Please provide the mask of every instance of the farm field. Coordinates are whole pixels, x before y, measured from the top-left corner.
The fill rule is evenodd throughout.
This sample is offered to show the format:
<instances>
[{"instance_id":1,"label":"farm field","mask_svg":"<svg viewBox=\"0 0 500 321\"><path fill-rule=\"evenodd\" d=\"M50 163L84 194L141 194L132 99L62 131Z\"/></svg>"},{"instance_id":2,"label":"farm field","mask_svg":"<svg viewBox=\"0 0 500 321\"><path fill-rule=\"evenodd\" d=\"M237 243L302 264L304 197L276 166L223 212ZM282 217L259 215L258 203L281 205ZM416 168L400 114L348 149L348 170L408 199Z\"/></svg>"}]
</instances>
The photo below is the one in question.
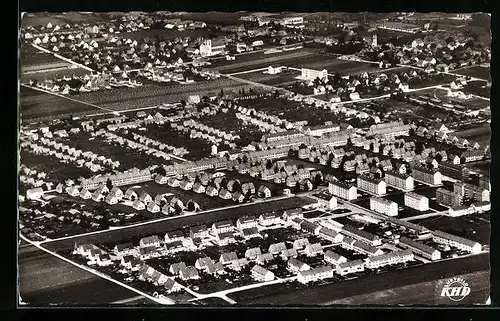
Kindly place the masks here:
<instances>
[{"instance_id":1,"label":"farm field","mask_svg":"<svg viewBox=\"0 0 500 321\"><path fill-rule=\"evenodd\" d=\"M478 127L472 128L465 130L455 132L456 135L461 138L465 138L470 141L478 142L481 146L486 146L490 144L491 136L492 134L491 125L487 123Z\"/></svg>"},{"instance_id":2,"label":"farm field","mask_svg":"<svg viewBox=\"0 0 500 321\"><path fill-rule=\"evenodd\" d=\"M467 94L471 94L480 96L486 98L490 98L491 86L487 86L487 82L485 81L471 81L464 87L462 91Z\"/></svg>"},{"instance_id":3,"label":"farm field","mask_svg":"<svg viewBox=\"0 0 500 321\"><path fill-rule=\"evenodd\" d=\"M249 205L217 210L209 212L201 212L198 214L187 216L182 216L166 219L161 221L149 222L139 226L135 226L119 230L111 230L92 235L78 236L62 240L44 243L44 247L52 250L61 251L73 248L75 241L94 243L113 242L127 241L131 238L138 238L154 234L160 234L184 227L205 224L209 225L213 222L229 219L235 219L242 216L259 215L262 213L270 211L280 211L303 206L315 203L315 201L306 197L289 197L276 200L249 204Z\"/></svg>"},{"instance_id":4,"label":"farm field","mask_svg":"<svg viewBox=\"0 0 500 321\"><path fill-rule=\"evenodd\" d=\"M283 72L279 74L274 75L265 73L263 71L259 71L241 74L236 75L236 77L261 83L267 85L275 86L279 87L280 86L284 86L293 83L297 81L296 77L301 75L299 71L288 70Z\"/></svg>"},{"instance_id":5,"label":"farm field","mask_svg":"<svg viewBox=\"0 0 500 321\"><path fill-rule=\"evenodd\" d=\"M38 69L47 68L53 65L63 64L66 65L70 65L69 63L62 60L50 54L41 51L32 46L27 44L23 44L20 48L19 53L20 62L22 70L29 69Z\"/></svg>"},{"instance_id":6,"label":"farm field","mask_svg":"<svg viewBox=\"0 0 500 321\"><path fill-rule=\"evenodd\" d=\"M396 288L341 299L330 302L331 305L395 305L403 304L404 305L436 305L435 299L438 299L440 304L453 304L453 301L448 300L435 297L433 294L436 289L437 281L430 281L417 284L408 285ZM466 280L471 284L475 284L471 292L466 298L472 302L485 302L490 290L490 272L485 271L474 273L457 276Z\"/></svg>"},{"instance_id":7,"label":"farm field","mask_svg":"<svg viewBox=\"0 0 500 321\"><path fill-rule=\"evenodd\" d=\"M165 103L174 103L187 98L190 95L196 94L200 96L208 95L208 96L220 94L222 88L226 94L232 91L237 91L243 88L247 89L253 86L246 84L242 84L236 81L225 79L214 80L182 85L183 84L165 86L153 84L132 88L117 88L112 90L84 93L72 96L72 98L115 110L125 110L134 108L149 107L156 106Z\"/></svg>"},{"instance_id":8,"label":"farm field","mask_svg":"<svg viewBox=\"0 0 500 321\"><path fill-rule=\"evenodd\" d=\"M122 37L129 39L136 40L142 40L146 38L154 39L158 37L161 40L166 40L164 41L172 40L179 37L183 38L188 37L194 38L201 37L205 38L210 36L211 32L207 29L184 30L184 31L165 29L149 29L145 30L142 30L131 32L122 33Z\"/></svg>"},{"instance_id":9,"label":"farm field","mask_svg":"<svg viewBox=\"0 0 500 321\"><path fill-rule=\"evenodd\" d=\"M90 71L80 67L73 68L69 66L60 68L56 68L51 70L42 71L26 72L21 73L21 84L29 84L30 81L38 81L36 82L47 80L56 80L61 79L64 77L80 77L86 75L90 75Z\"/></svg>"},{"instance_id":10,"label":"farm field","mask_svg":"<svg viewBox=\"0 0 500 321\"><path fill-rule=\"evenodd\" d=\"M23 120L27 120L42 117L60 117L69 116L73 114L98 110L98 109L89 105L66 99L61 97L46 93L22 86L21 85L20 100L20 113Z\"/></svg>"},{"instance_id":11,"label":"farm field","mask_svg":"<svg viewBox=\"0 0 500 321\"><path fill-rule=\"evenodd\" d=\"M67 12L59 14L50 13L46 12L40 12L36 13L28 13L24 15L21 20L23 27L32 26L44 26L50 23L54 26L59 25L64 25L67 23L82 23L103 22L110 19L108 13L95 13L71 12Z\"/></svg>"},{"instance_id":12,"label":"farm field","mask_svg":"<svg viewBox=\"0 0 500 321\"><path fill-rule=\"evenodd\" d=\"M287 65L292 61L306 57L317 57L316 51L309 49L300 49L271 54L265 54L261 51L237 56L236 60L229 62L223 59L212 61L211 69L215 69L223 73L235 73L255 69L266 68L271 65Z\"/></svg>"},{"instance_id":13,"label":"farm field","mask_svg":"<svg viewBox=\"0 0 500 321\"><path fill-rule=\"evenodd\" d=\"M474 77L479 78L485 80L491 81L491 71L490 67L476 66L472 67L471 67L453 71L453 73L461 74L462 75Z\"/></svg>"},{"instance_id":14,"label":"farm field","mask_svg":"<svg viewBox=\"0 0 500 321\"><path fill-rule=\"evenodd\" d=\"M19 276L20 294L23 300L29 306L56 304L66 305L110 303L119 300L137 296L137 294L120 286L89 273L38 249L30 245L19 248Z\"/></svg>"}]
</instances>

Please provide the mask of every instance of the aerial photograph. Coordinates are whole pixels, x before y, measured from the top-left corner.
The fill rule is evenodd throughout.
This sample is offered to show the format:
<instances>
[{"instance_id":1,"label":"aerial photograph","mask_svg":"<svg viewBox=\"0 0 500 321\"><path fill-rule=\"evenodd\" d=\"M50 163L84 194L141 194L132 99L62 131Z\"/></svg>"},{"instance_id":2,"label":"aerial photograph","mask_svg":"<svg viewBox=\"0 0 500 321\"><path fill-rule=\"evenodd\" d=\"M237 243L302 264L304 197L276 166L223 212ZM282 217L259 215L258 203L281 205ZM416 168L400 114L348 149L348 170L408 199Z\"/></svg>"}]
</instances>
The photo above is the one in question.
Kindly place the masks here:
<instances>
[{"instance_id":1,"label":"aerial photograph","mask_svg":"<svg viewBox=\"0 0 500 321\"><path fill-rule=\"evenodd\" d=\"M490 164L491 112L490 105L491 15L486 13L398 12L387 13L303 12L25 12L21 14L19 39L18 170L18 308L61 306L192 306L383 306L490 305Z\"/></svg>"}]
</instances>

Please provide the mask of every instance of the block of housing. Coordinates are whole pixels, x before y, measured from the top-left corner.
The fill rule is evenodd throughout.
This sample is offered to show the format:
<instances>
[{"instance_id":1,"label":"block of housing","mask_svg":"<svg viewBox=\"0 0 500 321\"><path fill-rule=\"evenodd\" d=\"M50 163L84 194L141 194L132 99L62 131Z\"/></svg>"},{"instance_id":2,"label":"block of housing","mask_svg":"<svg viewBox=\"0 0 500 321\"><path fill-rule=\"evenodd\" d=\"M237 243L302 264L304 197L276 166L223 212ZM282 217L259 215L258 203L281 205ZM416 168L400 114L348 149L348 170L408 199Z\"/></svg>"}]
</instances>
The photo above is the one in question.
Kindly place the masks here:
<instances>
[{"instance_id":1,"label":"block of housing","mask_svg":"<svg viewBox=\"0 0 500 321\"><path fill-rule=\"evenodd\" d=\"M409 249L414 253L423 257L424 258L434 261L435 260L439 260L441 257L441 252L434 248L426 245L417 241L415 241L406 237L401 237L399 240L399 244L400 246L406 248L404 249Z\"/></svg>"},{"instance_id":2,"label":"block of housing","mask_svg":"<svg viewBox=\"0 0 500 321\"><path fill-rule=\"evenodd\" d=\"M360 260L353 260L338 264L336 268L336 273L343 276L344 275L360 272L364 271L365 264L364 261L359 259Z\"/></svg>"},{"instance_id":3,"label":"block of housing","mask_svg":"<svg viewBox=\"0 0 500 321\"><path fill-rule=\"evenodd\" d=\"M436 202L443 205L450 207L454 207L459 206L462 204L463 197L461 195L447 189L442 188L438 188L436 191Z\"/></svg>"},{"instance_id":4,"label":"block of housing","mask_svg":"<svg viewBox=\"0 0 500 321\"><path fill-rule=\"evenodd\" d=\"M329 193L340 198L348 200L353 200L357 199L357 188L354 186L345 183L340 181L339 181L334 180L329 183Z\"/></svg>"},{"instance_id":5,"label":"block of housing","mask_svg":"<svg viewBox=\"0 0 500 321\"><path fill-rule=\"evenodd\" d=\"M466 251L473 253L480 253L482 249L482 245L480 243L461 237L457 236L437 230L432 232L432 237L434 242L447 245L453 247Z\"/></svg>"},{"instance_id":6,"label":"block of housing","mask_svg":"<svg viewBox=\"0 0 500 321\"><path fill-rule=\"evenodd\" d=\"M423 183L435 186L442 185L442 176L440 172L436 169L432 168L428 168L423 166L416 166L412 168L412 177L417 181L423 182Z\"/></svg>"},{"instance_id":7,"label":"block of housing","mask_svg":"<svg viewBox=\"0 0 500 321\"><path fill-rule=\"evenodd\" d=\"M385 181L381 179L377 179L370 177L366 175L359 175L357 179L357 188L375 195L382 195L386 194L386 183Z\"/></svg>"},{"instance_id":8,"label":"block of housing","mask_svg":"<svg viewBox=\"0 0 500 321\"><path fill-rule=\"evenodd\" d=\"M398 214L398 207L397 203L394 202L383 198L377 197L371 197L370 200L370 210L374 211L378 213L384 214L388 216L397 216Z\"/></svg>"},{"instance_id":9,"label":"block of housing","mask_svg":"<svg viewBox=\"0 0 500 321\"><path fill-rule=\"evenodd\" d=\"M470 199L474 199L480 202L486 202L490 201L490 191L486 188L471 184L462 182L457 180L454 184L454 192L462 197L466 197Z\"/></svg>"},{"instance_id":10,"label":"block of housing","mask_svg":"<svg viewBox=\"0 0 500 321\"><path fill-rule=\"evenodd\" d=\"M409 249L399 251L395 251L380 255L376 256L371 256L365 259L365 267L371 269L376 269L388 265L403 263L414 260L414 253Z\"/></svg>"},{"instance_id":11,"label":"block of housing","mask_svg":"<svg viewBox=\"0 0 500 321\"><path fill-rule=\"evenodd\" d=\"M326 262L333 265L338 265L338 264L347 262L347 259L341 255L337 253L330 250L327 250L324 254L324 258L325 262Z\"/></svg>"},{"instance_id":12,"label":"block of housing","mask_svg":"<svg viewBox=\"0 0 500 321\"><path fill-rule=\"evenodd\" d=\"M415 209L419 211L425 211L429 210L429 199L426 197L422 195L412 192L406 192L404 196L404 205L411 208Z\"/></svg>"},{"instance_id":13,"label":"block of housing","mask_svg":"<svg viewBox=\"0 0 500 321\"><path fill-rule=\"evenodd\" d=\"M381 249L359 240L356 240L352 245L352 249L356 251L370 256L374 256L381 255L384 253Z\"/></svg>"},{"instance_id":14,"label":"block of housing","mask_svg":"<svg viewBox=\"0 0 500 321\"><path fill-rule=\"evenodd\" d=\"M382 243L381 239L377 236L368 232L361 230L350 225L344 225L342 228L342 233L349 236L354 239L362 241L373 246L378 246L382 244Z\"/></svg>"},{"instance_id":15,"label":"block of housing","mask_svg":"<svg viewBox=\"0 0 500 321\"><path fill-rule=\"evenodd\" d=\"M305 284L307 283L316 281L328 278L332 278L333 276L334 271L332 267L328 266L322 266L314 268L304 271L300 271L298 274L298 279L297 277L298 282Z\"/></svg>"},{"instance_id":16,"label":"block of housing","mask_svg":"<svg viewBox=\"0 0 500 321\"><path fill-rule=\"evenodd\" d=\"M389 185L401 190L405 191L409 191L414 189L414 178L407 174L403 174L397 171L386 171L384 179L388 186Z\"/></svg>"},{"instance_id":17,"label":"block of housing","mask_svg":"<svg viewBox=\"0 0 500 321\"><path fill-rule=\"evenodd\" d=\"M469 175L469 171L467 167L465 165L459 164L454 164L451 162L445 162L443 161L438 164L438 169L442 174L443 175L452 178L460 180L463 180L468 179Z\"/></svg>"},{"instance_id":18,"label":"block of housing","mask_svg":"<svg viewBox=\"0 0 500 321\"><path fill-rule=\"evenodd\" d=\"M334 230L323 226L323 227L320 228L319 232L319 236L328 240L329 240L334 243L339 243L342 241L343 237L343 235L339 233Z\"/></svg>"}]
</instances>

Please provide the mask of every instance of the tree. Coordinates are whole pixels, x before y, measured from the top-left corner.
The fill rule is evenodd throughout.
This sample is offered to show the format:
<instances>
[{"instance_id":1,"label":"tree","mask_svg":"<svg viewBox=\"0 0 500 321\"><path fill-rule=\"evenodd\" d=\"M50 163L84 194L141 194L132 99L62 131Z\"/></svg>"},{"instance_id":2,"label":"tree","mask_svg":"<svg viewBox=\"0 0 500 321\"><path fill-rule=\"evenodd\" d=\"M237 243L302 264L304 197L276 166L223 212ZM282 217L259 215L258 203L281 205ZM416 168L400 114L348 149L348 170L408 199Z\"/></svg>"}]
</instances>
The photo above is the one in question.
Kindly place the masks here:
<instances>
[{"instance_id":1,"label":"tree","mask_svg":"<svg viewBox=\"0 0 500 321\"><path fill-rule=\"evenodd\" d=\"M180 102L181 106L185 107L186 105L186 101L185 100L181 100Z\"/></svg>"},{"instance_id":2,"label":"tree","mask_svg":"<svg viewBox=\"0 0 500 321\"><path fill-rule=\"evenodd\" d=\"M110 178L108 178L106 182L106 187L110 190L112 189L113 185L113 184Z\"/></svg>"}]
</instances>

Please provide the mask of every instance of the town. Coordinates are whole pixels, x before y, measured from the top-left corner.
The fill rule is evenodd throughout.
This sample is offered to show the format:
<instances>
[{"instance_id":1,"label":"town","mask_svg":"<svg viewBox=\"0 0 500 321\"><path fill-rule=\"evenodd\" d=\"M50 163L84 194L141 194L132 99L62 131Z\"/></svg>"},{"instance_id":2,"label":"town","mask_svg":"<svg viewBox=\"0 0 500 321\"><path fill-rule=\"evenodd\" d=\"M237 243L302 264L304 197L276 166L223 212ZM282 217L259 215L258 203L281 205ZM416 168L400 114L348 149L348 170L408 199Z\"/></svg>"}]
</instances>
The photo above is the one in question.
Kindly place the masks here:
<instances>
[{"instance_id":1,"label":"town","mask_svg":"<svg viewBox=\"0 0 500 321\"><path fill-rule=\"evenodd\" d=\"M484 271L482 262L489 257L490 211L490 74L491 45L488 14L361 13L357 14L330 14L176 13L118 13L25 14L22 25L19 153L19 233L22 246L29 246L129 291L149 304L217 305L222 304L323 304L367 293L361 283L393 284L393 288L405 286L403 274L421 277L415 284L439 280L451 275L470 275ZM23 293L23 280L30 280L30 275L20 275L21 298L29 304L30 292ZM478 299L486 302L489 293Z\"/></svg>"}]
</instances>

